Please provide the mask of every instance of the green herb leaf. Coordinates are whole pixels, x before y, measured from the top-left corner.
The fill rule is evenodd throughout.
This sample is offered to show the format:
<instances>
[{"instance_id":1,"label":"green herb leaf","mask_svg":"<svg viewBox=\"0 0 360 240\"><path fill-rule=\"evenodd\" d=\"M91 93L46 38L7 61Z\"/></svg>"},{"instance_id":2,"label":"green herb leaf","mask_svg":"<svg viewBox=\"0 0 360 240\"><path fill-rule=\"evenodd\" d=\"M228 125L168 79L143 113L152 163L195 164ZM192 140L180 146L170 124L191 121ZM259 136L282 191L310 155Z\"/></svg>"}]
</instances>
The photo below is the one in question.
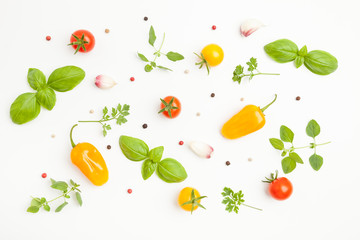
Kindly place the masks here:
<instances>
[{"instance_id":1,"label":"green herb leaf","mask_svg":"<svg viewBox=\"0 0 360 240\"><path fill-rule=\"evenodd\" d=\"M280 128L280 136L281 140L285 142L289 142L291 143L293 142L294 134L289 128L283 125Z\"/></svg>"},{"instance_id":2,"label":"green herb leaf","mask_svg":"<svg viewBox=\"0 0 360 240\"><path fill-rule=\"evenodd\" d=\"M149 154L149 159L153 161L154 162L160 162L161 159L163 154L164 148L163 146L158 146L160 147L157 147L151 150Z\"/></svg>"},{"instance_id":3,"label":"green herb leaf","mask_svg":"<svg viewBox=\"0 0 360 240\"><path fill-rule=\"evenodd\" d=\"M166 158L158 163L157 170L157 174L159 178L168 183L178 183L183 181L187 178L187 174L184 168L179 162L174 159L170 158Z\"/></svg>"},{"instance_id":4,"label":"green herb leaf","mask_svg":"<svg viewBox=\"0 0 360 240\"><path fill-rule=\"evenodd\" d=\"M282 157L286 156L287 152L285 151L284 150L281 154Z\"/></svg>"},{"instance_id":5,"label":"green herb leaf","mask_svg":"<svg viewBox=\"0 0 360 240\"><path fill-rule=\"evenodd\" d=\"M152 61L150 63L152 67L156 68L156 63Z\"/></svg>"},{"instance_id":6,"label":"green herb leaf","mask_svg":"<svg viewBox=\"0 0 360 240\"><path fill-rule=\"evenodd\" d=\"M150 27L149 36L149 44L153 46L154 46L154 45L156 38L155 32L153 26Z\"/></svg>"},{"instance_id":7,"label":"green herb leaf","mask_svg":"<svg viewBox=\"0 0 360 240\"><path fill-rule=\"evenodd\" d=\"M172 70L166 67L165 67L158 65L157 67L164 70L172 71Z\"/></svg>"},{"instance_id":8,"label":"green herb leaf","mask_svg":"<svg viewBox=\"0 0 360 240\"><path fill-rule=\"evenodd\" d=\"M323 158L321 156L314 153L311 157L310 155L309 161L312 168L316 171L317 171L322 167L323 163Z\"/></svg>"},{"instance_id":9,"label":"green herb leaf","mask_svg":"<svg viewBox=\"0 0 360 240\"><path fill-rule=\"evenodd\" d=\"M145 62L149 62L149 61L143 54L139 53L137 53L140 59Z\"/></svg>"},{"instance_id":10,"label":"green herb leaf","mask_svg":"<svg viewBox=\"0 0 360 240\"><path fill-rule=\"evenodd\" d=\"M42 71L38 70L40 69L33 68L29 68L27 77L28 81L29 84L32 89L37 90L42 87L46 86L46 78Z\"/></svg>"},{"instance_id":11,"label":"green herb leaf","mask_svg":"<svg viewBox=\"0 0 360 240\"><path fill-rule=\"evenodd\" d=\"M285 157L282 161L282 168L284 173L287 174L293 171L296 167L296 161L293 159L289 157Z\"/></svg>"},{"instance_id":12,"label":"green herb leaf","mask_svg":"<svg viewBox=\"0 0 360 240\"><path fill-rule=\"evenodd\" d=\"M71 90L77 86L84 78L85 77L85 73L81 68L74 66L64 66L66 67L59 68L53 71L49 77L47 85L56 91L63 92L65 92Z\"/></svg>"},{"instance_id":13,"label":"green herb leaf","mask_svg":"<svg viewBox=\"0 0 360 240\"><path fill-rule=\"evenodd\" d=\"M150 72L154 69L153 68L150 64L147 64L147 66L146 64L144 68L145 72Z\"/></svg>"},{"instance_id":14,"label":"green herb leaf","mask_svg":"<svg viewBox=\"0 0 360 240\"><path fill-rule=\"evenodd\" d=\"M304 57L306 56L308 52L307 51L307 46L306 45L304 46L299 50L298 55Z\"/></svg>"},{"instance_id":15,"label":"green herb leaf","mask_svg":"<svg viewBox=\"0 0 360 240\"><path fill-rule=\"evenodd\" d=\"M319 50L315 50L310 52L305 56L304 65L312 72L319 75L327 75L335 71L338 67L338 62L336 58L334 56L327 52Z\"/></svg>"},{"instance_id":16,"label":"green herb leaf","mask_svg":"<svg viewBox=\"0 0 360 240\"><path fill-rule=\"evenodd\" d=\"M282 150L284 149L284 144L280 139L274 138L270 138L269 140L271 144L275 149Z\"/></svg>"},{"instance_id":17,"label":"green herb leaf","mask_svg":"<svg viewBox=\"0 0 360 240\"><path fill-rule=\"evenodd\" d=\"M297 45L293 42L287 39L282 39L275 41L266 45L265 45L264 49L265 51L271 58L277 62L281 63L285 63L293 61L298 55L298 49Z\"/></svg>"},{"instance_id":18,"label":"green herb leaf","mask_svg":"<svg viewBox=\"0 0 360 240\"><path fill-rule=\"evenodd\" d=\"M296 68L299 68L304 62L304 57L302 56L298 56L295 58L295 62L294 63Z\"/></svg>"},{"instance_id":19,"label":"green herb leaf","mask_svg":"<svg viewBox=\"0 0 360 240\"><path fill-rule=\"evenodd\" d=\"M289 152L289 157L295 161L296 162L302 164L304 163L300 156L296 153L295 152L291 152L290 154Z\"/></svg>"},{"instance_id":20,"label":"green herb leaf","mask_svg":"<svg viewBox=\"0 0 360 240\"><path fill-rule=\"evenodd\" d=\"M51 186L53 188L61 191L65 191L63 192L67 191L68 187L68 184L66 182L62 181L58 181L54 182Z\"/></svg>"},{"instance_id":21,"label":"green herb leaf","mask_svg":"<svg viewBox=\"0 0 360 240\"><path fill-rule=\"evenodd\" d=\"M140 161L148 159L149 152L149 148L147 144L143 141L139 139L127 136L122 135L119 140L119 144L122 151L126 158L127 158L132 161Z\"/></svg>"},{"instance_id":22,"label":"green herb leaf","mask_svg":"<svg viewBox=\"0 0 360 240\"><path fill-rule=\"evenodd\" d=\"M10 116L13 122L17 124L23 124L30 121L34 119L39 115L40 111L40 104L37 102L35 93L24 93L17 97L13 103L12 104L10 110Z\"/></svg>"},{"instance_id":23,"label":"green herb leaf","mask_svg":"<svg viewBox=\"0 0 360 240\"><path fill-rule=\"evenodd\" d=\"M57 207L55 211L56 212L60 212L68 203L69 202L64 202L64 203Z\"/></svg>"},{"instance_id":24,"label":"green herb leaf","mask_svg":"<svg viewBox=\"0 0 360 240\"><path fill-rule=\"evenodd\" d=\"M142 165L142 169L141 171L142 177L145 181L146 180L153 175L152 174L155 172L157 165L157 163L152 161L153 160L147 159L149 160L145 160Z\"/></svg>"},{"instance_id":25,"label":"green herb leaf","mask_svg":"<svg viewBox=\"0 0 360 240\"><path fill-rule=\"evenodd\" d=\"M50 209L50 206L48 205L44 205L44 207L43 207L45 211L48 211L49 213Z\"/></svg>"},{"instance_id":26,"label":"green herb leaf","mask_svg":"<svg viewBox=\"0 0 360 240\"><path fill-rule=\"evenodd\" d=\"M179 54L180 53L172 52L171 51L166 54L166 55L168 59L175 62L176 61L182 60L184 59L183 55Z\"/></svg>"},{"instance_id":27,"label":"green herb leaf","mask_svg":"<svg viewBox=\"0 0 360 240\"><path fill-rule=\"evenodd\" d=\"M41 201L41 199L39 198L33 198L30 205L33 206L40 208L42 204Z\"/></svg>"},{"instance_id":28,"label":"green herb leaf","mask_svg":"<svg viewBox=\"0 0 360 240\"><path fill-rule=\"evenodd\" d=\"M76 198L80 206L82 206L83 202L81 196L82 195L78 192L75 193L76 197Z\"/></svg>"},{"instance_id":29,"label":"green herb leaf","mask_svg":"<svg viewBox=\"0 0 360 240\"><path fill-rule=\"evenodd\" d=\"M310 120L306 128L306 132L308 136L314 138L320 134L320 127L318 123L314 120Z\"/></svg>"},{"instance_id":30,"label":"green herb leaf","mask_svg":"<svg viewBox=\"0 0 360 240\"><path fill-rule=\"evenodd\" d=\"M39 211L39 207L34 206L30 206L27 210L27 212L33 213L37 213Z\"/></svg>"},{"instance_id":31,"label":"green herb leaf","mask_svg":"<svg viewBox=\"0 0 360 240\"><path fill-rule=\"evenodd\" d=\"M47 86L43 88L40 88L36 94L36 98L37 100L40 104L42 106L48 110L51 111L55 105L56 101L56 95L54 91L54 90Z\"/></svg>"}]
</instances>

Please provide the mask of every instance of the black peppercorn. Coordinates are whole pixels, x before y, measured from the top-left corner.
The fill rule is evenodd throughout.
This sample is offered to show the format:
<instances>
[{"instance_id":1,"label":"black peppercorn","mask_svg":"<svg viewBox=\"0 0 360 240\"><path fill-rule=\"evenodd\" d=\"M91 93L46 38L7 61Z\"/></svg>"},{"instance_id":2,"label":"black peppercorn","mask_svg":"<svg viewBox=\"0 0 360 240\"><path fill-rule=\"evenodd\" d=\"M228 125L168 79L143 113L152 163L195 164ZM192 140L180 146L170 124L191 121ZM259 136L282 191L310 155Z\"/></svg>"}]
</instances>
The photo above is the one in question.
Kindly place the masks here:
<instances>
[{"instance_id":1,"label":"black peppercorn","mask_svg":"<svg viewBox=\"0 0 360 240\"><path fill-rule=\"evenodd\" d=\"M148 126L147 124L143 124L142 126L145 130Z\"/></svg>"},{"instance_id":2,"label":"black peppercorn","mask_svg":"<svg viewBox=\"0 0 360 240\"><path fill-rule=\"evenodd\" d=\"M226 165L229 166L230 165L230 161L226 161Z\"/></svg>"}]
</instances>

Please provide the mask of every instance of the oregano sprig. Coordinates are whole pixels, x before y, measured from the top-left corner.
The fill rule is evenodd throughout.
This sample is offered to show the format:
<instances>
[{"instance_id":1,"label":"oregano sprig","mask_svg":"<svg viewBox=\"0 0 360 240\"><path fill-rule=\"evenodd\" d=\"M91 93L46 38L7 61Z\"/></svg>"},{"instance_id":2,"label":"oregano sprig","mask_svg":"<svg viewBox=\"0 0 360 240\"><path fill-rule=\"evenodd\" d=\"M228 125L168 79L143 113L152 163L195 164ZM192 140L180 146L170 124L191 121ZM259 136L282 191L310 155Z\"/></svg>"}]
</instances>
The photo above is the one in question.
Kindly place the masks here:
<instances>
[{"instance_id":1,"label":"oregano sprig","mask_svg":"<svg viewBox=\"0 0 360 240\"><path fill-rule=\"evenodd\" d=\"M49 203L50 203L57 200L62 198L63 199L63 203L58 206L55 210L55 212L60 212L64 207L68 205L67 199L71 199L70 193L73 192L75 193L75 196L80 206L82 206L82 200L79 187L80 185L76 183L72 180L70 180L70 185L63 181L56 181L53 179L51 179L51 184L52 182L51 188L56 189L62 192L63 193L59 196L51 200L48 200L44 197L32 197L31 201L30 206L27 210L27 212L33 213L37 213L42 207L44 210L49 212L51 208L50 207Z\"/></svg>"},{"instance_id":2,"label":"oregano sprig","mask_svg":"<svg viewBox=\"0 0 360 240\"><path fill-rule=\"evenodd\" d=\"M312 168L317 171L320 169L323 164L323 158L319 155L318 155L316 151L318 146L329 144L330 142L321 143L321 144L316 143L315 137L320 134L320 125L314 120L310 120L306 128L306 132L309 137L313 138L313 142L306 146L300 147L295 147L293 143L294 135L291 129L283 125L280 128L280 139L274 138L270 138L269 140L272 146L276 149L282 151L281 156L284 157L281 162L283 171L286 174L292 172L296 167L297 163L302 164L304 163L300 156L294 150L309 148L314 150L314 154L310 156L309 161ZM286 148L284 143L289 143L292 145L288 148Z\"/></svg>"},{"instance_id":3,"label":"oregano sprig","mask_svg":"<svg viewBox=\"0 0 360 240\"><path fill-rule=\"evenodd\" d=\"M258 64L257 63L257 59L252 57L246 64L248 65L248 72L250 73L244 73L244 70L245 66L239 65L236 67L233 73L233 78L232 78L234 82L238 82L240 85L242 78L247 77L249 77L249 80L251 80L254 76L259 75L279 75L281 74L273 73L263 73L259 72L257 68Z\"/></svg>"},{"instance_id":4,"label":"oregano sprig","mask_svg":"<svg viewBox=\"0 0 360 240\"><path fill-rule=\"evenodd\" d=\"M180 53L169 51L171 52L165 53L161 52L161 50L163 46L165 38L165 32L160 46L159 49L155 48L154 44L156 40L156 37L155 32L153 26L151 26L149 32L149 38L148 42L155 50L156 51L152 54L156 57L151 61L144 55L140 53L137 53L139 58L143 61L147 63L144 68L145 72L150 72L155 68L159 68L165 70L172 71L172 70L166 67L159 65L156 64L157 57L158 58L162 56L160 55L165 55L168 59L174 62L185 59L184 58Z\"/></svg>"},{"instance_id":5,"label":"oregano sprig","mask_svg":"<svg viewBox=\"0 0 360 240\"><path fill-rule=\"evenodd\" d=\"M110 114L109 111L107 107L104 107L103 111L103 115L101 120L85 121L77 121L80 122L96 122L101 124L103 129L103 134L104 138L107 134L107 130L111 130L111 126L105 122L111 121L116 119L116 124L120 125L125 123L128 121L125 117L129 115L130 106L126 104L123 105L123 106L119 103L117 107L115 109L113 106Z\"/></svg>"},{"instance_id":6,"label":"oregano sprig","mask_svg":"<svg viewBox=\"0 0 360 240\"><path fill-rule=\"evenodd\" d=\"M246 201L243 199L244 195L241 189L239 192L235 193L231 188L225 187L224 188L222 194L222 195L224 198L222 202L222 203L226 205L226 206L225 210L229 212L229 213L233 211L237 214L238 214L240 204L241 205L252 208L258 210L262 211L263 210L243 203Z\"/></svg>"}]
</instances>

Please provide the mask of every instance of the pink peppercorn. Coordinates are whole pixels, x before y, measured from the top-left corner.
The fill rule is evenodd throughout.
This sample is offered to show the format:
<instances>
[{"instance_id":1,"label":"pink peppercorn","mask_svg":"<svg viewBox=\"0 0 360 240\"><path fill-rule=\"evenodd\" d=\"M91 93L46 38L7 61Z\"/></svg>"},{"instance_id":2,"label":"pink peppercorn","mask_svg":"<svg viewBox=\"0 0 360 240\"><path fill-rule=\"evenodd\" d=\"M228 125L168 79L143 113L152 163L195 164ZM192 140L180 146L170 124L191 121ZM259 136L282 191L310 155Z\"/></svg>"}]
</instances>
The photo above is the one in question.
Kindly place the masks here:
<instances>
[{"instance_id":1,"label":"pink peppercorn","mask_svg":"<svg viewBox=\"0 0 360 240\"><path fill-rule=\"evenodd\" d=\"M132 189L128 189L127 191L130 195L132 193Z\"/></svg>"},{"instance_id":2,"label":"pink peppercorn","mask_svg":"<svg viewBox=\"0 0 360 240\"><path fill-rule=\"evenodd\" d=\"M46 178L47 176L46 172L45 174L44 172L41 176L43 177L41 178Z\"/></svg>"},{"instance_id":3,"label":"pink peppercorn","mask_svg":"<svg viewBox=\"0 0 360 240\"><path fill-rule=\"evenodd\" d=\"M49 41L51 40L51 36L46 36L46 40Z\"/></svg>"},{"instance_id":4,"label":"pink peppercorn","mask_svg":"<svg viewBox=\"0 0 360 240\"><path fill-rule=\"evenodd\" d=\"M216 30L216 26L214 24L212 27L213 30Z\"/></svg>"},{"instance_id":5,"label":"pink peppercorn","mask_svg":"<svg viewBox=\"0 0 360 240\"><path fill-rule=\"evenodd\" d=\"M185 143L183 141L179 141L179 145L183 145Z\"/></svg>"},{"instance_id":6,"label":"pink peppercorn","mask_svg":"<svg viewBox=\"0 0 360 240\"><path fill-rule=\"evenodd\" d=\"M130 81L134 81L135 79L136 78L132 77L131 76Z\"/></svg>"}]
</instances>

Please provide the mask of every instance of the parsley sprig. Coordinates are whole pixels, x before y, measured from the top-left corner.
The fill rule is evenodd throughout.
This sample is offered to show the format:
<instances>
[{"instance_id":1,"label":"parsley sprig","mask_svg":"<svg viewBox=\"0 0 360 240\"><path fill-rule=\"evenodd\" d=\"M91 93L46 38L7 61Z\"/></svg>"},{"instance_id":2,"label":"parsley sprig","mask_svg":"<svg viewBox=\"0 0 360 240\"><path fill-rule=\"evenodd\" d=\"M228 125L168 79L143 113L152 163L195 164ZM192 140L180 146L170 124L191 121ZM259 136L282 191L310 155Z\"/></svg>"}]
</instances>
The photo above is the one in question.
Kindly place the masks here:
<instances>
[{"instance_id":1,"label":"parsley sprig","mask_svg":"<svg viewBox=\"0 0 360 240\"><path fill-rule=\"evenodd\" d=\"M222 195L224 198L222 202L222 203L226 205L226 206L225 210L229 212L229 213L233 211L237 214L238 214L240 204L241 205L252 208L258 210L262 211L263 210L243 203L246 201L243 199L244 195L241 189L239 192L235 193L234 192L231 188L225 187L224 188L222 194Z\"/></svg>"},{"instance_id":2,"label":"parsley sprig","mask_svg":"<svg viewBox=\"0 0 360 240\"><path fill-rule=\"evenodd\" d=\"M73 192L75 193L75 196L80 206L82 206L82 200L79 187L80 185L76 183L72 180L70 180L70 185L63 181L56 181L53 179L51 179L52 184L51 187L52 188L59 190L63 193L59 196L51 200L48 200L44 197L38 198L40 197L33 197L30 206L26 211L32 213L36 213L42 208L46 211L50 212L50 208L49 203L50 203L61 198L62 198L64 202L55 209L55 212L59 212L69 203L65 200L70 199L70 193Z\"/></svg>"},{"instance_id":3,"label":"parsley sprig","mask_svg":"<svg viewBox=\"0 0 360 240\"><path fill-rule=\"evenodd\" d=\"M165 70L172 71L172 70L166 67L159 65L156 64L156 60L162 55L164 55L170 60L174 62L177 61L182 60L184 59L183 55L179 54L180 53L169 51L171 52L165 53L161 52L161 50L163 46L165 38L165 32L160 46L158 50L154 45L154 44L156 40L155 30L154 30L153 26L151 26L149 32L149 38L148 42L155 50L156 51L152 54L156 57L151 61L144 55L140 53L137 53L139 57L142 61L149 63L147 64L146 64L144 69L147 73L151 71L155 68L159 68Z\"/></svg>"},{"instance_id":4,"label":"parsley sprig","mask_svg":"<svg viewBox=\"0 0 360 240\"><path fill-rule=\"evenodd\" d=\"M257 59L252 57L246 64L248 65L248 70L250 73L245 74L244 71L245 66L239 65L236 67L233 73L233 78L232 78L234 82L238 82L240 85L242 78L247 77L249 77L249 80L251 80L254 76L259 75L279 75L281 74L273 73L263 73L259 72L257 68L258 64L257 63ZM256 71L255 73L253 72Z\"/></svg>"},{"instance_id":5,"label":"parsley sprig","mask_svg":"<svg viewBox=\"0 0 360 240\"><path fill-rule=\"evenodd\" d=\"M192 189L191 194L191 200L186 202L180 205L182 206L191 204L192 208L191 209L191 214L193 213L195 206L201 207L202 208L206 210L206 208L202 205L200 204L200 200L207 197L208 196L201 196L197 198L195 197L195 193L194 191L196 190Z\"/></svg>"},{"instance_id":6,"label":"parsley sprig","mask_svg":"<svg viewBox=\"0 0 360 240\"><path fill-rule=\"evenodd\" d=\"M77 121L80 122L97 122L101 124L103 129L103 135L104 137L107 135L107 131L110 130L111 130L111 126L108 124L103 122L105 122L110 121L116 119L116 124L120 125L126 123L128 119L124 118L129 115L130 106L126 104L123 105L123 106L120 104L118 104L117 108L112 107L112 110L110 114L109 111L107 107L104 107L103 112L103 116L101 120L95 121L97 120L91 121Z\"/></svg>"}]
</instances>

